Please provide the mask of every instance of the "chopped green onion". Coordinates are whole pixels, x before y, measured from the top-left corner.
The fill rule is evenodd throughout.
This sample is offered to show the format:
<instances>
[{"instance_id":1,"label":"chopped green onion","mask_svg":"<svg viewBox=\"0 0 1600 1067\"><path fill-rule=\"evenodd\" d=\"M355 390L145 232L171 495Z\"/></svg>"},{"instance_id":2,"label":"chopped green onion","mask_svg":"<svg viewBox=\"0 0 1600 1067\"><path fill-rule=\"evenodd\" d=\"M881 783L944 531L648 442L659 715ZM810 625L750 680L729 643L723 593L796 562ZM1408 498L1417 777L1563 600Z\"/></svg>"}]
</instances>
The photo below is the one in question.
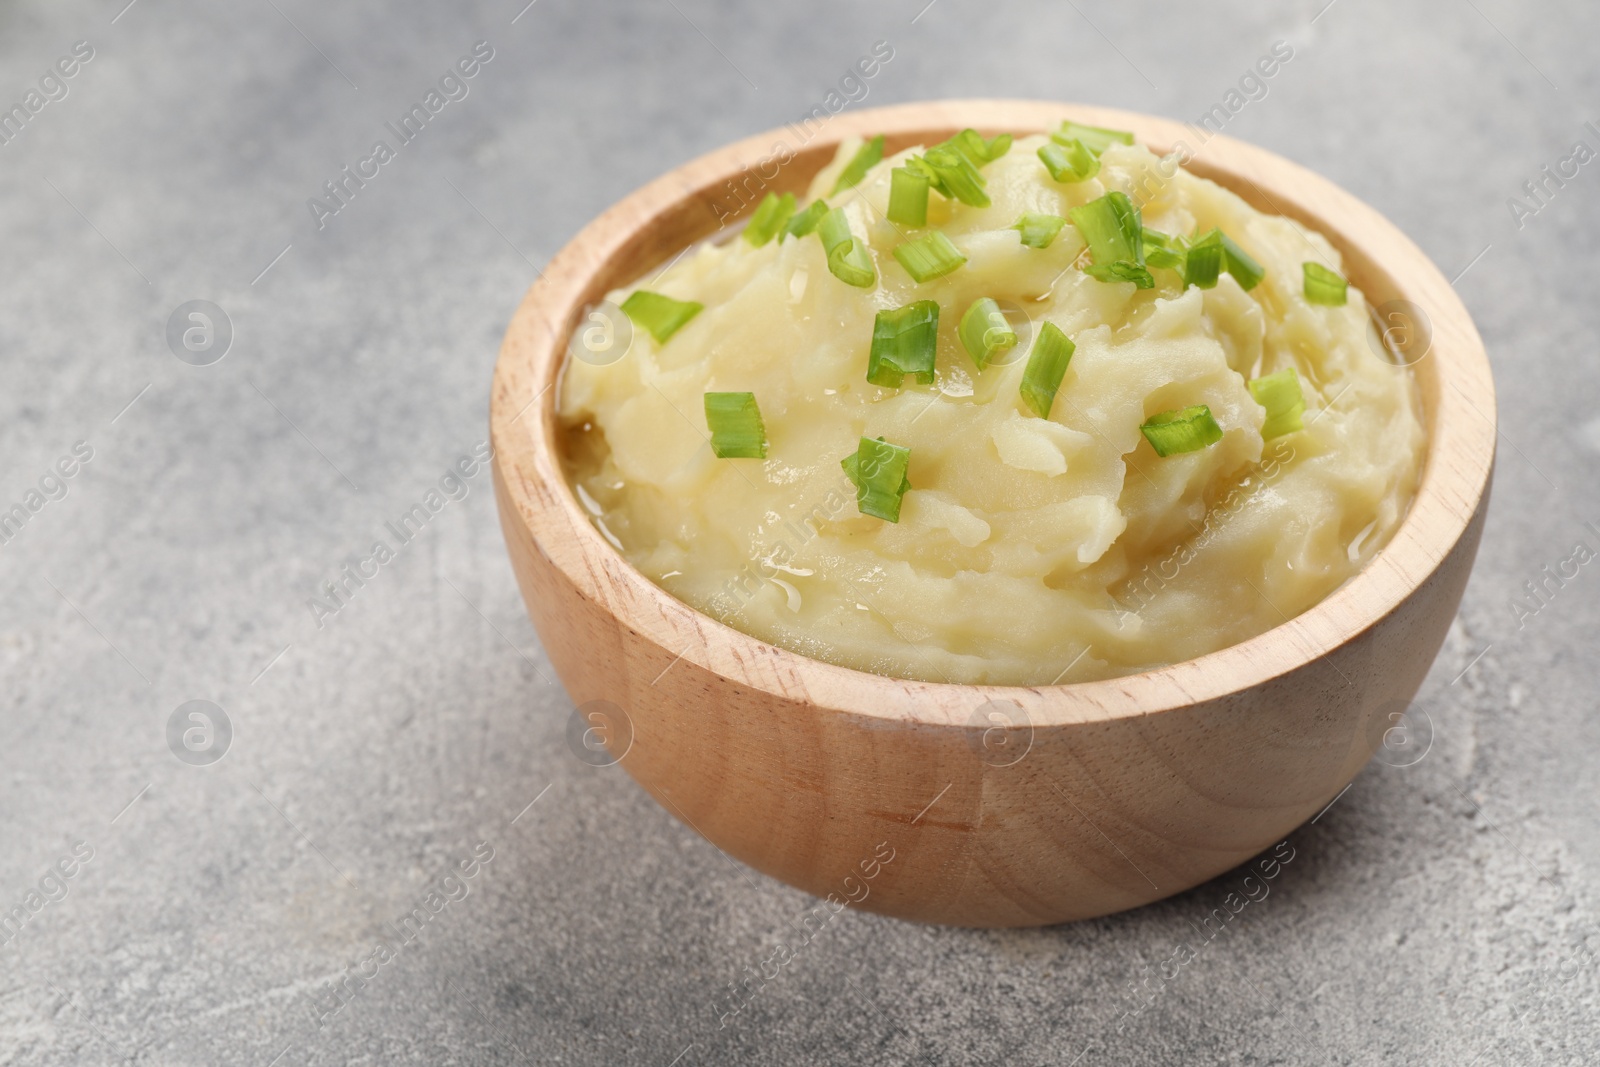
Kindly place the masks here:
<instances>
[{"instance_id":1,"label":"chopped green onion","mask_svg":"<svg viewBox=\"0 0 1600 1067\"><path fill-rule=\"evenodd\" d=\"M1182 275L1185 270L1185 255L1184 251L1167 247L1153 247L1147 244L1146 249L1146 262L1148 266L1153 267L1173 270Z\"/></svg>"},{"instance_id":2,"label":"chopped green onion","mask_svg":"<svg viewBox=\"0 0 1600 1067\"><path fill-rule=\"evenodd\" d=\"M884 137L879 135L861 146L840 174L835 185L829 195L836 195L842 191L858 184L865 176L868 170L882 159L884 151Z\"/></svg>"},{"instance_id":3,"label":"chopped green onion","mask_svg":"<svg viewBox=\"0 0 1600 1067\"><path fill-rule=\"evenodd\" d=\"M1026 246L1037 249L1048 248L1068 220L1060 216L1042 213L1025 213L1011 228L1019 230L1021 243Z\"/></svg>"},{"instance_id":4,"label":"chopped green onion","mask_svg":"<svg viewBox=\"0 0 1600 1067\"><path fill-rule=\"evenodd\" d=\"M1147 268L1139 264L1124 260L1109 264L1097 264L1086 267L1084 273L1102 282L1126 281L1135 283L1136 287L1142 289L1154 288L1154 279Z\"/></svg>"},{"instance_id":5,"label":"chopped green onion","mask_svg":"<svg viewBox=\"0 0 1600 1067\"><path fill-rule=\"evenodd\" d=\"M744 230L744 238L754 247L761 247L768 243L783 230L796 209L796 199L793 193L785 193L781 198L770 192L763 200L751 217Z\"/></svg>"},{"instance_id":6,"label":"chopped green onion","mask_svg":"<svg viewBox=\"0 0 1600 1067\"><path fill-rule=\"evenodd\" d=\"M887 217L890 222L916 227L924 226L926 221L930 182L925 174L907 167L897 167L892 169Z\"/></svg>"},{"instance_id":7,"label":"chopped green onion","mask_svg":"<svg viewBox=\"0 0 1600 1067\"><path fill-rule=\"evenodd\" d=\"M1110 129L1084 125L1068 120L1063 122L1060 128L1052 134L1052 140L1061 143L1073 140L1079 141L1097 156L1104 152L1112 143L1133 144L1134 138L1131 132Z\"/></svg>"},{"instance_id":8,"label":"chopped green onion","mask_svg":"<svg viewBox=\"0 0 1600 1067\"><path fill-rule=\"evenodd\" d=\"M621 303L621 309L635 325L642 327L649 331L658 344L665 344L668 339L698 314L704 307L701 303L690 301L680 301L649 291L637 290Z\"/></svg>"},{"instance_id":9,"label":"chopped green onion","mask_svg":"<svg viewBox=\"0 0 1600 1067\"><path fill-rule=\"evenodd\" d=\"M861 437L856 452L842 460L841 464L847 476L857 489L858 510L863 514L898 523L902 497L911 487L907 473L910 449L887 443L881 436L877 440Z\"/></svg>"},{"instance_id":10,"label":"chopped green onion","mask_svg":"<svg viewBox=\"0 0 1600 1067\"><path fill-rule=\"evenodd\" d=\"M986 297L976 300L961 318L958 330L959 338L979 370L984 370L995 355L1018 344L1018 337L995 300Z\"/></svg>"},{"instance_id":11,"label":"chopped green onion","mask_svg":"<svg viewBox=\"0 0 1600 1067\"><path fill-rule=\"evenodd\" d=\"M1216 285L1223 266L1224 254L1222 232L1218 229L1213 229L1202 237L1190 244L1185 256L1184 275L1185 285L1208 289Z\"/></svg>"},{"instance_id":12,"label":"chopped green onion","mask_svg":"<svg viewBox=\"0 0 1600 1067\"><path fill-rule=\"evenodd\" d=\"M930 384L934 381L939 311L938 302L931 300L922 300L897 308L878 312L875 318L868 363L867 380L873 384L890 388L900 388L905 374L913 374L918 384Z\"/></svg>"},{"instance_id":13,"label":"chopped green onion","mask_svg":"<svg viewBox=\"0 0 1600 1067\"><path fill-rule=\"evenodd\" d=\"M1046 322L1041 329L1032 349L1020 386L1020 392L1024 401L1039 417L1048 419L1056 395L1076 345L1054 323Z\"/></svg>"},{"instance_id":14,"label":"chopped green onion","mask_svg":"<svg viewBox=\"0 0 1600 1067\"><path fill-rule=\"evenodd\" d=\"M947 143L931 147L922 157L913 157L908 163L929 176L932 185L943 194L970 206L987 207L991 202L984 189L986 183L976 164L959 148Z\"/></svg>"},{"instance_id":15,"label":"chopped green onion","mask_svg":"<svg viewBox=\"0 0 1600 1067\"><path fill-rule=\"evenodd\" d=\"M1347 282L1342 276L1318 263L1308 261L1303 264L1304 281L1303 286L1304 297L1309 303L1331 306L1344 306L1347 301Z\"/></svg>"},{"instance_id":16,"label":"chopped green onion","mask_svg":"<svg viewBox=\"0 0 1600 1067\"><path fill-rule=\"evenodd\" d=\"M1190 244L1185 254L1184 276L1185 284L1207 289L1214 287L1224 266L1224 236L1219 229L1213 229Z\"/></svg>"},{"instance_id":17,"label":"chopped green onion","mask_svg":"<svg viewBox=\"0 0 1600 1067\"><path fill-rule=\"evenodd\" d=\"M848 218L842 208L834 208L823 215L817 226L817 232L824 249L829 252L835 247L852 239L853 233L850 228Z\"/></svg>"},{"instance_id":18,"label":"chopped green onion","mask_svg":"<svg viewBox=\"0 0 1600 1067\"><path fill-rule=\"evenodd\" d=\"M826 252L828 268L835 277L853 286L865 288L871 287L876 279L875 269L865 242L853 235L843 209L835 208L824 215L818 226L818 233Z\"/></svg>"},{"instance_id":19,"label":"chopped green onion","mask_svg":"<svg viewBox=\"0 0 1600 1067\"><path fill-rule=\"evenodd\" d=\"M940 176L938 171L921 156L911 156L906 159L904 164L906 168L927 178L931 188L947 198L952 198L950 191Z\"/></svg>"},{"instance_id":20,"label":"chopped green onion","mask_svg":"<svg viewBox=\"0 0 1600 1067\"><path fill-rule=\"evenodd\" d=\"M925 282L950 273L966 263L966 258L942 231L934 230L917 239L899 245L893 249L893 256L918 283Z\"/></svg>"},{"instance_id":21,"label":"chopped green onion","mask_svg":"<svg viewBox=\"0 0 1600 1067\"><path fill-rule=\"evenodd\" d=\"M1160 457L1195 451L1221 440L1223 433L1206 405L1201 404L1165 412L1151 417L1139 429Z\"/></svg>"},{"instance_id":22,"label":"chopped green onion","mask_svg":"<svg viewBox=\"0 0 1600 1067\"><path fill-rule=\"evenodd\" d=\"M1108 264L1124 261L1142 265L1142 228L1139 211L1124 192L1112 191L1097 199L1069 210L1071 221L1087 241L1094 264Z\"/></svg>"},{"instance_id":23,"label":"chopped green onion","mask_svg":"<svg viewBox=\"0 0 1600 1067\"><path fill-rule=\"evenodd\" d=\"M1100 167L1099 159L1082 141L1069 140L1063 143L1052 141L1039 148L1036 154L1056 182L1073 183L1084 181L1098 174Z\"/></svg>"},{"instance_id":24,"label":"chopped green onion","mask_svg":"<svg viewBox=\"0 0 1600 1067\"><path fill-rule=\"evenodd\" d=\"M1097 199L1069 210L1070 219L1089 245L1093 264L1084 272L1102 282L1129 281L1141 289L1154 287L1154 280L1144 265L1143 232L1139 210L1123 192L1112 191Z\"/></svg>"},{"instance_id":25,"label":"chopped green onion","mask_svg":"<svg viewBox=\"0 0 1600 1067\"><path fill-rule=\"evenodd\" d=\"M802 212L797 213L789 220L786 233L799 238L807 235L817 228L821 221L829 212L829 206L824 199L818 199L812 203Z\"/></svg>"},{"instance_id":26,"label":"chopped green onion","mask_svg":"<svg viewBox=\"0 0 1600 1067\"><path fill-rule=\"evenodd\" d=\"M1305 407L1301 386L1296 370L1291 367L1247 382L1249 390L1255 401L1267 410L1261 432L1264 439L1271 439L1303 428L1302 417Z\"/></svg>"},{"instance_id":27,"label":"chopped green onion","mask_svg":"<svg viewBox=\"0 0 1600 1067\"><path fill-rule=\"evenodd\" d=\"M944 144L955 147L970 159L975 165L980 167L1005 155L1011 147L1013 137L1008 133L1002 133L987 141L974 129L968 128L948 139Z\"/></svg>"},{"instance_id":28,"label":"chopped green onion","mask_svg":"<svg viewBox=\"0 0 1600 1067\"><path fill-rule=\"evenodd\" d=\"M864 242L852 237L846 244L838 246L828 254L827 261L830 272L840 280L856 287L871 288L877 278L872 259Z\"/></svg>"},{"instance_id":29,"label":"chopped green onion","mask_svg":"<svg viewBox=\"0 0 1600 1067\"><path fill-rule=\"evenodd\" d=\"M1181 274L1185 269L1185 246L1182 238L1172 236L1147 228L1143 228L1142 235L1146 262L1150 266L1178 271Z\"/></svg>"},{"instance_id":30,"label":"chopped green onion","mask_svg":"<svg viewBox=\"0 0 1600 1067\"><path fill-rule=\"evenodd\" d=\"M1221 238L1226 269L1246 292L1254 288L1265 275L1264 267L1247 254L1243 249L1224 233Z\"/></svg>"},{"instance_id":31,"label":"chopped green onion","mask_svg":"<svg viewBox=\"0 0 1600 1067\"><path fill-rule=\"evenodd\" d=\"M750 392L706 392L704 396L704 407L708 427L711 432L711 445L714 455L719 458L765 458L767 454L767 442L764 425L754 394Z\"/></svg>"}]
</instances>

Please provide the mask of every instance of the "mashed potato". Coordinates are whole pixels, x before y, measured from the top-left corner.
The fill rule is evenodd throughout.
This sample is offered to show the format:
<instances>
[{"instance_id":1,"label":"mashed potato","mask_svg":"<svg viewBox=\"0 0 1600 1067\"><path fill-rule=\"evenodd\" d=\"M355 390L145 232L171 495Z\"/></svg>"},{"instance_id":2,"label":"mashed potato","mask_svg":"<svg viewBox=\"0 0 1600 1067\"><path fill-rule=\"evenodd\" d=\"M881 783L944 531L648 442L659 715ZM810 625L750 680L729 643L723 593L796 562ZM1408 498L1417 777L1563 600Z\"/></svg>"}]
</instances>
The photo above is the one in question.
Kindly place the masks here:
<instances>
[{"instance_id":1,"label":"mashed potato","mask_svg":"<svg viewBox=\"0 0 1600 1067\"><path fill-rule=\"evenodd\" d=\"M1340 270L1339 255L1319 233L1255 210L1229 191L1163 162L1140 145L1110 144L1092 179L1056 182L1035 152L1050 139L1035 135L983 166L988 207L931 196L923 229L887 221L892 170L914 151L879 161L854 188L828 196L858 144L847 144L810 190L844 212L875 266L876 282L859 288L833 275L819 235L785 236L758 247L737 238L697 248L637 287L705 307L662 344L638 327L625 357L605 365L570 360L557 401L575 490L603 533L638 569L686 603L760 639L818 659L880 674L938 682L1040 685L1128 674L1212 652L1270 629L1323 600L1387 542L1412 498L1425 443L1410 373L1380 355L1363 296L1352 285L1344 306L1314 305L1303 296L1303 263ZM1069 222L1046 248L1025 247L1014 225L1024 213L1067 214L1115 189L1130 195L1148 229L1191 237L1218 227L1266 271L1249 292L1228 272L1212 288L1186 287L1181 272L1150 266L1154 288L1088 276L1085 237ZM876 313L922 300L939 303L935 381L886 389L865 380ZM863 514L842 463L869 436L910 450L898 522ZM753 392L765 427L766 458L717 459L710 446L703 396L709 391ZM980 371L957 335L962 313L983 296L1011 306L1022 342ZM1076 344L1047 419L1020 396L1029 350L1051 322ZM1206 405L1221 437L1194 450L1159 456L1140 428L1155 415ZM1303 428L1263 440L1264 411L1246 383L1291 367L1304 396ZM946 233L967 262L944 276L918 284L892 255L896 246L935 229Z\"/></svg>"}]
</instances>

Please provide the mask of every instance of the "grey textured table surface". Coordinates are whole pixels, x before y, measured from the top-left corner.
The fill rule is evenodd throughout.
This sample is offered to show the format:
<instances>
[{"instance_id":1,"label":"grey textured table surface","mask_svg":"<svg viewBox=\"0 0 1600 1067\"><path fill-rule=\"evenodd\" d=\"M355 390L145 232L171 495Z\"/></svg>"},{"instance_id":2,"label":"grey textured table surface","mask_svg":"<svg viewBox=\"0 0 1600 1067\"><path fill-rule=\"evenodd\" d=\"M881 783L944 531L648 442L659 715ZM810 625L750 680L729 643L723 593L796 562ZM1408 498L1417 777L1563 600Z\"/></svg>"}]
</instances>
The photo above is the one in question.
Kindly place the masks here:
<instances>
[{"instance_id":1,"label":"grey textured table surface","mask_svg":"<svg viewBox=\"0 0 1600 1067\"><path fill-rule=\"evenodd\" d=\"M1517 219L1507 201L1581 142L1600 150L1593 9L1492 0L1189 5L908 2L722 5L703 0L317 4L302 0L34 0L0 4L0 104L23 103L27 122L0 147L0 511L22 503L29 518L0 545L0 911L22 916L0 950L0 1064L270 1064L1163 1063L1587 1063L1600 1056L1600 800L1596 800L1598 568L1573 562L1542 604L1523 585L1600 547L1594 291L1598 168L1588 165ZM1029 96L1119 105L1193 120L1218 102L1277 40L1294 56L1230 117L1226 130L1324 172L1395 220L1453 277L1482 329L1498 374L1503 433L1489 526L1461 615L1412 713L1433 737L1413 766L1371 765L1322 818L1291 836L1296 857L1262 900L1176 974L1162 966L1244 875L1240 871L1138 912L1052 929L995 933L927 928L848 911L731 1019L718 1003L813 901L726 859L614 770L582 764L564 742L569 709L522 609L481 472L334 616L316 619L307 601L485 438L487 384L501 331L536 268L601 208L673 164L809 111L878 40L895 53L852 107L944 96ZM321 229L306 205L481 40L493 58ZM219 362L220 332L180 362L165 336L173 310L194 299L224 308L233 338ZM169 719L188 700L214 701L232 726L221 761L187 764L224 748L221 731L169 748ZM380 930L436 894L441 907L395 958L369 963Z\"/></svg>"}]
</instances>

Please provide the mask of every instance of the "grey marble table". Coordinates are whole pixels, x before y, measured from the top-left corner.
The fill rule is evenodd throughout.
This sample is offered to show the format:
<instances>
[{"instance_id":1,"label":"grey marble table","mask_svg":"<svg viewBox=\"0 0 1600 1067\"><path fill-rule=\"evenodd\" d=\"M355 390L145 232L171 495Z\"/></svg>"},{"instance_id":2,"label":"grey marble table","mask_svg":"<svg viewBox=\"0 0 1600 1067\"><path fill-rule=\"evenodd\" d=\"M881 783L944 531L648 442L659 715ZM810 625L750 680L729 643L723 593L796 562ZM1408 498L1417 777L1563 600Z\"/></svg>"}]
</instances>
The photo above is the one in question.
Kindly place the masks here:
<instances>
[{"instance_id":1,"label":"grey marble table","mask_svg":"<svg viewBox=\"0 0 1600 1067\"><path fill-rule=\"evenodd\" d=\"M1595 247L1600 239L1600 135L1593 7L1491 0L1184 5L898 0L737 5L704 0L315 3L304 0L13 0L0 6L1 106L0 190L0 516L0 904L0 1064L1146 1064L1589 1063L1600 1054L1600 807L1596 787L1600 519ZM1398 222L1452 277L1483 331L1498 375L1503 432L1488 531L1461 614L1414 708L1422 758L1372 764L1328 811L1290 837L1295 856L1270 891L1182 968L1166 964L1243 871L1133 913L1049 930L938 930L847 911L734 1015L725 1000L813 901L732 862L649 800L619 769L587 766L565 742L570 708L527 621L504 554L487 477L470 459L485 437L487 384L503 324L539 266L590 217L658 172L729 140L800 117L834 92L851 108L940 96L1029 96L1124 106L1194 120L1220 105L1228 131L1325 173ZM381 539L393 556L328 610L324 587ZM387 528L432 491L442 506L403 542ZM880 40L893 56L868 82L843 79ZM1268 80L1246 77L1277 41L1293 54ZM388 126L434 100L427 123L402 140Z\"/></svg>"}]
</instances>

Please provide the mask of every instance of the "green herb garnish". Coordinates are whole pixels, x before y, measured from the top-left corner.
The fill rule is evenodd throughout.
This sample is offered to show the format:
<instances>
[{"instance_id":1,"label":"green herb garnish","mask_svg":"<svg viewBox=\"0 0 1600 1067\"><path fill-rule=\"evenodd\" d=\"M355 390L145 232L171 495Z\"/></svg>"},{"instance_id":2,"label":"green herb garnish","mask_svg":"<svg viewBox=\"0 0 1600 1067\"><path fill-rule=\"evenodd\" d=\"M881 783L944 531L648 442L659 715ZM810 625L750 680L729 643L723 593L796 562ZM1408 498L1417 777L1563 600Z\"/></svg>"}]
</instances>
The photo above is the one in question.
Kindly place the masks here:
<instances>
[{"instance_id":1,"label":"green herb garnish","mask_svg":"<svg viewBox=\"0 0 1600 1067\"><path fill-rule=\"evenodd\" d=\"M825 250L828 268L834 276L850 285L863 288L871 287L876 282L876 274L870 254L864 241L854 236L850 229L848 220L842 208L834 208L824 215L816 230Z\"/></svg>"},{"instance_id":2,"label":"green herb garnish","mask_svg":"<svg viewBox=\"0 0 1600 1067\"><path fill-rule=\"evenodd\" d=\"M1139 210L1123 192L1112 191L1097 199L1069 210L1071 221L1084 237L1090 249L1092 265L1084 272L1102 281L1132 281L1140 288L1154 288L1154 280L1144 266L1143 233Z\"/></svg>"},{"instance_id":3,"label":"green herb garnish","mask_svg":"<svg viewBox=\"0 0 1600 1067\"><path fill-rule=\"evenodd\" d=\"M1060 216L1042 213L1025 213L1011 228L1019 230L1021 243L1026 246L1037 249L1047 249L1066 224L1067 220Z\"/></svg>"},{"instance_id":4,"label":"green herb garnish","mask_svg":"<svg viewBox=\"0 0 1600 1067\"><path fill-rule=\"evenodd\" d=\"M926 224L930 182L926 174L907 167L897 167L892 170L887 216L890 222L913 227L920 227Z\"/></svg>"},{"instance_id":5,"label":"green herb garnish","mask_svg":"<svg viewBox=\"0 0 1600 1067\"><path fill-rule=\"evenodd\" d=\"M1081 143L1097 156L1101 154L1114 143L1133 145L1134 139L1132 132L1082 125L1067 119L1051 136L1053 141L1063 144L1069 141L1077 141Z\"/></svg>"},{"instance_id":6,"label":"green herb garnish","mask_svg":"<svg viewBox=\"0 0 1600 1067\"><path fill-rule=\"evenodd\" d=\"M1185 268L1186 243L1180 238L1147 228L1142 228L1143 249L1147 266L1174 270L1182 274Z\"/></svg>"},{"instance_id":7,"label":"green herb garnish","mask_svg":"<svg viewBox=\"0 0 1600 1067\"><path fill-rule=\"evenodd\" d=\"M1306 407L1297 371L1291 367L1247 382L1252 397L1267 411L1261 432L1264 439L1270 439L1303 429L1302 415Z\"/></svg>"},{"instance_id":8,"label":"green herb garnish","mask_svg":"<svg viewBox=\"0 0 1600 1067\"><path fill-rule=\"evenodd\" d=\"M796 210L796 199L793 193L786 193L781 197L769 192L752 215L743 232L744 239L755 247L761 247L768 243L783 230Z\"/></svg>"},{"instance_id":9,"label":"green herb garnish","mask_svg":"<svg viewBox=\"0 0 1600 1067\"><path fill-rule=\"evenodd\" d=\"M1020 386L1021 396L1030 409L1041 418L1048 418L1055 398L1076 345L1054 323L1046 322L1041 329L1032 349Z\"/></svg>"},{"instance_id":10,"label":"green herb garnish","mask_svg":"<svg viewBox=\"0 0 1600 1067\"><path fill-rule=\"evenodd\" d=\"M1165 412L1152 416L1139 429L1160 457L1195 451L1221 440L1223 433L1207 406L1202 404Z\"/></svg>"},{"instance_id":11,"label":"green herb garnish","mask_svg":"<svg viewBox=\"0 0 1600 1067\"><path fill-rule=\"evenodd\" d=\"M789 236L802 237L809 234L817 228L821 221L828 213L830 209L825 200L819 199L812 203L803 211L796 214L789 220L786 231Z\"/></svg>"},{"instance_id":12,"label":"green herb garnish","mask_svg":"<svg viewBox=\"0 0 1600 1067\"><path fill-rule=\"evenodd\" d=\"M1342 276L1318 263L1308 261L1303 264L1303 293L1306 300L1311 303L1328 306L1342 306L1346 304L1348 283Z\"/></svg>"},{"instance_id":13,"label":"green herb garnish","mask_svg":"<svg viewBox=\"0 0 1600 1067\"><path fill-rule=\"evenodd\" d=\"M1037 155L1055 181L1065 183L1077 183L1093 177L1101 170L1098 156L1079 140L1067 140L1063 142L1053 141L1039 148Z\"/></svg>"},{"instance_id":14,"label":"green herb garnish","mask_svg":"<svg viewBox=\"0 0 1600 1067\"><path fill-rule=\"evenodd\" d=\"M1185 253L1184 274L1185 285L1208 289L1216 285L1223 266L1224 258L1221 230L1213 229L1209 233L1190 243Z\"/></svg>"},{"instance_id":15,"label":"green herb garnish","mask_svg":"<svg viewBox=\"0 0 1600 1067\"><path fill-rule=\"evenodd\" d=\"M917 239L898 245L893 251L894 257L917 282L925 282L948 274L957 269L966 262L966 258L942 231L934 230Z\"/></svg>"},{"instance_id":16,"label":"green herb garnish","mask_svg":"<svg viewBox=\"0 0 1600 1067\"><path fill-rule=\"evenodd\" d=\"M637 290L621 303L621 309L634 324L647 330L659 344L665 344L668 339L705 308L701 303L690 301L679 301L651 291Z\"/></svg>"},{"instance_id":17,"label":"green herb garnish","mask_svg":"<svg viewBox=\"0 0 1600 1067\"><path fill-rule=\"evenodd\" d=\"M704 396L704 408L708 427L711 432L711 447L717 458L765 458L767 454L767 443L764 425L754 394L750 392L706 392Z\"/></svg>"},{"instance_id":18,"label":"green herb garnish","mask_svg":"<svg viewBox=\"0 0 1600 1067\"><path fill-rule=\"evenodd\" d=\"M888 443L881 437L874 440L862 436L856 452L840 462L847 476L857 489L858 511L890 522L898 522L903 496L911 487L907 474L910 449Z\"/></svg>"},{"instance_id":19,"label":"green herb garnish","mask_svg":"<svg viewBox=\"0 0 1600 1067\"><path fill-rule=\"evenodd\" d=\"M985 207L992 203L985 190L985 181L975 162L961 149L947 142L930 148L920 157L911 157L906 164L927 176L932 186L948 198L957 200L970 206Z\"/></svg>"},{"instance_id":20,"label":"green herb garnish","mask_svg":"<svg viewBox=\"0 0 1600 1067\"><path fill-rule=\"evenodd\" d=\"M920 385L934 382L939 306L935 300L922 300L897 308L878 312L875 318L868 363L867 379L870 383L884 387L899 388L905 374L912 374Z\"/></svg>"},{"instance_id":21,"label":"green herb garnish","mask_svg":"<svg viewBox=\"0 0 1600 1067\"><path fill-rule=\"evenodd\" d=\"M861 145L842 171L829 195L833 196L860 183L869 169L883 159L885 138L879 135Z\"/></svg>"},{"instance_id":22,"label":"green herb garnish","mask_svg":"<svg viewBox=\"0 0 1600 1067\"><path fill-rule=\"evenodd\" d=\"M1245 291L1251 290L1261 281L1265 273L1264 267L1251 257L1224 232L1221 237L1225 267Z\"/></svg>"},{"instance_id":23,"label":"green herb garnish","mask_svg":"<svg viewBox=\"0 0 1600 1067\"><path fill-rule=\"evenodd\" d=\"M958 330L959 339L981 372L996 355L1018 345L1018 336L995 300L985 297L975 301L961 318Z\"/></svg>"}]
</instances>

